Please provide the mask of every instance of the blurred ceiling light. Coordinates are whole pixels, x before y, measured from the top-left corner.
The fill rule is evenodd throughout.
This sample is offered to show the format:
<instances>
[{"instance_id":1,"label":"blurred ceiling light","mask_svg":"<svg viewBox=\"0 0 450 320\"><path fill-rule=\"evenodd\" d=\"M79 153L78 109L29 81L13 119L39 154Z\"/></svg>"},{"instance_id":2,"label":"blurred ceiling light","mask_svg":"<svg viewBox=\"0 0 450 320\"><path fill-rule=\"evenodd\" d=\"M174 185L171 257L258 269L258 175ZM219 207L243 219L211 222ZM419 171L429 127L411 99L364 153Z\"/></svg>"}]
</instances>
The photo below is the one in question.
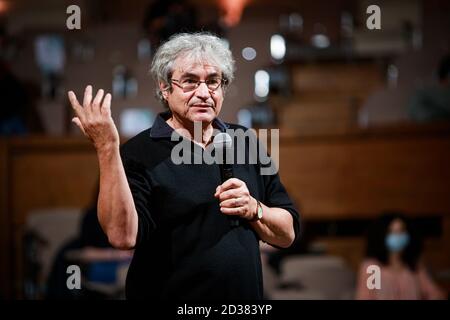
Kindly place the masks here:
<instances>
[{"instance_id":1,"label":"blurred ceiling light","mask_svg":"<svg viewBox=\"0 0 450 320\"><path fill-rule=\"evenodd\" d=\"M259 101L264 101L266 100L269 93L269 89L270 77L268 72L264 70L258 70L255 74L254 78L255 82L255 90L254 88L255 98Z\"/></svg>"},{"instance_id":2,"label":"blurred ceiling light","mask_svg":"<svg viewBox=\"0 0 450 320\"><path fill-rule=\"evenodd\" d=\"M146 108L128 108L123 111L120 115L120 133L127 137L131 137L150 127L153 122L155 117L154 113L147 106Z\"/></svg>"},{"instance_id":3,"label":"blurred ceiling light","mask_svg":"<svg viewBox=\"0 0 450 320\"><path fill-rule=\"evenodd\" d=\"M242 50L242 55L245 60L250 61L254 60L257 54L255 49L251 47L247 47Z\"/></svg>"},{"instance_id":4,"label":"blurred ceiling light","mask_svg":"<svg viewBox=\"0 0 450 320\"><path fill-rule=\"evenodd\" d=\"M286 14L281 14L279 18L279 21L280 29L287 32L302 32L303 26L303 20L302 16L298 13L296 12L292 12L294 13Z\"/></svg>"},{"instance_id":5,"label":"blurred ceiling light","mask_svg":"<svg viewBox=\"0 0 450 320\"><path fill-rule=\"evenodd\" d=\"M270 44L270 50L272 58L276 60L282 60L284 57L286 52L286 48L285 39L280 35L276 34L271 37Z\"/></svg>"},{"instance_id":6,"label":"blurred ceiling light","mask_svg":"<svg viewBox=\"0 0 450 320\"><path fill-rule=\"evenodd\" d=\"M303 19L301 15L297 13L291 13L289 16L289 27L291 31L295 31L299 30L301 31L303 27Z\"/></svg>"},{"instance_id":7,"label":"blurred ceiling light","mask_svg":"<svg viewBox=\"0 0 450 320\"><path fill-rule=\"evenodd\" d=\"M329 37L325 34L327 34L327 29L323 24L319 23L315 23L313 27L314 33L312 37L311 38L311 45L317 48L321 49L326 48L330 46L330 42Z\"/></svg>"},{"instance_id":8,"label":"blurred ceiling light","mask_svg":"<svg viewBox=\"0 0 450 320\"><path fill-rule=\"evenodd\" d=\"M230 27L234 26L238 24L241 18L244 8L249 2L249 0L218 0L218 4L223 13L222 19L227 26Z\"/></svg>"},{"instance_id":9,"label":"blurred ceiling light","mask_svg":"<svg viewBox=\"0 0 450 320\"><path fill-rule=\"evenodd\" d=\"M394 64L390 64L387 69L387 79L388 87L393 88L397 87L398 81L399 72L398 68Z\"/></svg>"},{"instance_id":10,"label":"blurred ceiling light","mask_svg":"<svg viewBox=\"0 0 450 320\"><path fill-rule=\"evenodd\" d=\"M346 11L345 11L341 13L341 35L345 38L349 38L353 36L354 29L353 22L353 17L351 13Z\"/></svg>"},{"instance_id":11,"label":"blurred ceiling light","mask_svg":"<svg viewBox=\"0 0 450 320\"><path fill-rule=\"evenodd\" d=\"M244 126L248 128L251 128L252 126L252 115L250 111L248 109L244 108L240 110L237 112L238 124Z\"/></svg>"},{"instance_id":12,"label":"blurred ceiling light","mask_svg":"<svg viewBox=\"0 0 450 320\"><path fill-rule=\"evenodd\" d=\"M321 48L326 48L330 46L330 41L328 37L326 35L322 34L315 34L317 35L313 35L311 39L311 43L314 47Z\"/></svg>"}]
</instances>

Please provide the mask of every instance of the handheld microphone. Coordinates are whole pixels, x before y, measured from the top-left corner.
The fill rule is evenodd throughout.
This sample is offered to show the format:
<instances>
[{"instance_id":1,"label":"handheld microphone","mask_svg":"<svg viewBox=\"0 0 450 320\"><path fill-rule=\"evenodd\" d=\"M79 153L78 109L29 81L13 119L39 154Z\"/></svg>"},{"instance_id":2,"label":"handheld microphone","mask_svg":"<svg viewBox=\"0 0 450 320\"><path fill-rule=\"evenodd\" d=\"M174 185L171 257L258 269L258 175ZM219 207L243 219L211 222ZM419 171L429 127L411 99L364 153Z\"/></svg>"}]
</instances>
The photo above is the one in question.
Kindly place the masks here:
<instances>
[{"instance_id":1,"label":"handheld microphone","mask_svg":"<svg viewBox=\"0 0 450 320\"><path fill-rule=\"evenodd\" d=\"M213 141L214 149L216 153L216 159L223 159L222 164L220 164L221 176L222 183L229 179L233 177L233 164L234 157L232 145L232 138L228 133L224 132L220 132L215 136ZM239 221L238 217L232 216L228 216L229 221L231 227L235 227L239 226Z\"/></svg>"}]
</instances>

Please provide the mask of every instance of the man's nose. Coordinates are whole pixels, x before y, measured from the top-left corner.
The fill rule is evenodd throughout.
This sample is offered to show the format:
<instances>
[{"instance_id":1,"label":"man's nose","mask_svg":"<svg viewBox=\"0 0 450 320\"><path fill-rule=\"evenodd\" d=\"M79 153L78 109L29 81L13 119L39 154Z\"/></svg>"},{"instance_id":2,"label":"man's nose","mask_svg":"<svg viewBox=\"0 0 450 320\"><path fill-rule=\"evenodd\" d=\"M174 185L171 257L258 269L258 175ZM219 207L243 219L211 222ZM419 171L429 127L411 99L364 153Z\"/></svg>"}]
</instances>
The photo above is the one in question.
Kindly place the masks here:
<instances>
[{"instance_id":1,"label":"man's nose","mask_svg":"<svg viewBox=\"0 0 450 320\"><path fill-rule=\"evenodd\" d=\"M210 92L205 82L201 82L197 88L196 91L196 96L204 100L209 98L210 96Z\"/></svg>"}]
</instances>

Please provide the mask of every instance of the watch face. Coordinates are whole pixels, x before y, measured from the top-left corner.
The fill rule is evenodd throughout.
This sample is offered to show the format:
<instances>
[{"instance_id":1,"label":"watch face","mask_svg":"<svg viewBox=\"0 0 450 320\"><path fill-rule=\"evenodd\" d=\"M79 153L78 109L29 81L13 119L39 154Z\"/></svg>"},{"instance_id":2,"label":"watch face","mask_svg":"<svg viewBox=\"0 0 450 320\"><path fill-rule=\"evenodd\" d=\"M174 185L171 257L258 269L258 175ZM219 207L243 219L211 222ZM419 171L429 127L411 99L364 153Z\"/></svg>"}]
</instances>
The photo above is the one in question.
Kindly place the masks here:
<instances>
[{"instance_id":1,"label":"watch face","mask_svg":"<svg viewBox=\"0 0 450 320\"><path fill-rule=\"evenodd\" d=\"M263 214L263 210L261 206L258 206L258 212L257 210L258 219L261 219Z\"/></svg>"}]
</instances>

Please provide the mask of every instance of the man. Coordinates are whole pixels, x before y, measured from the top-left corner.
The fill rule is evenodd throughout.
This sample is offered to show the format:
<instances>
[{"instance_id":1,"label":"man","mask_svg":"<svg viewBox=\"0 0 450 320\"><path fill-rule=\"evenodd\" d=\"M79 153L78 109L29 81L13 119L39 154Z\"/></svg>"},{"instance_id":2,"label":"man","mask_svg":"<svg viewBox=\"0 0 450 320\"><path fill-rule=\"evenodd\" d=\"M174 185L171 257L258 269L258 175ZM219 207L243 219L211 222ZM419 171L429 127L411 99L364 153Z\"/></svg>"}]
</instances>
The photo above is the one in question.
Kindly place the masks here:
<instances>
[{"instance_id":1,"label":"man","mask_svg":"<svg viewBox=\"0 0 450 320\"><path fill-rule=\"evenodd\" d=\"M409 107L409 114L412 120L423 123L437 121L446 121L450 120L450 54L446 54L441 60L437 71L438 81L436 84L423 87L416 91L412 97L408 107Z\"/></svg>"},{"instance_id":2,"label":"man","mask_svg":"<svg viewBox=\"0 0 450 320\"><path fill-rule=\"evenodd\" d=\"M174 132L192 145L193 154L200 153L211 144L214 130L236 129L242 127L222 122L218 117L223 103L226 86L233 80L234 62L230 51L218 37L203 33L175 35L157 50L150 69L157 83L157 95L170 111L159 114L151 128L130 139L119 152L119 136L111 118L111 95L99 90L93 99L91 86L86 87L83 104L79 104L73 92L69 92L69 98L76 113L74 121L93 143L98 153L100 169L100 190L98 206L99 221L113 246L124 249L136 248L127 279L127 299L262 299L263 294L259 239L278 247L289 247L294 241L299 231L299 216L277 175L260 175L260 164L237 164L233 165L234 177L222 183L219 164L175 164L171 157L172 149L178 144L170 138ZM230 226L229 216L237 217L240 221L237 227ZM194 123L201 123L201 134L194 135Z\"/></svg>"}]
</instances>

